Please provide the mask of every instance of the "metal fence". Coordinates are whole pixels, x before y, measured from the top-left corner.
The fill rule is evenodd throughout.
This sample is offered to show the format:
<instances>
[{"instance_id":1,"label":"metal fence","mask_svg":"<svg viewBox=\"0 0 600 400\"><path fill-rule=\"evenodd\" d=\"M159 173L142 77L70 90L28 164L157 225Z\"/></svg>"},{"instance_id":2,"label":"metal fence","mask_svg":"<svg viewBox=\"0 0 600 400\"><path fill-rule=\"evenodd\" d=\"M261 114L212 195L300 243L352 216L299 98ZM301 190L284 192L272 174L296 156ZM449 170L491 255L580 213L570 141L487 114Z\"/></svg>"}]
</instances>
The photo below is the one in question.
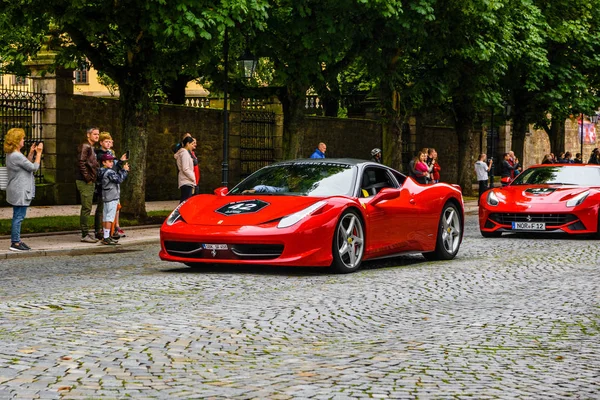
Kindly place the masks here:
<instances>
[{"instance_id":1,"label":"metal fence","mask_svg":"<svg viewBox=\"0 0 600 400\"><path fill-rule=\"evenodd\" d=\"M5 166L4 140L6 133L13 128L22 128L25 132L25 144L22 150L27 156L30 146L42 139L42 114L44 110L45 102L45 95L39 91L34 89L32 79L28 77L17 77L10 75L0 75L0 164ZM42 167L35 174L38 183L42 182L43 178Z\"/></svg>"},{"instance_id":2,"label":"metal fence","mask_svg":"<svg viewBox=\"0 0 600 400\"><path fill-rule=\"evenodd\" d=\"M275 114L272 112L248 110L243 110L242 113L240 138L241 142L240 152L241 164L241 178L246 177L259 169L272 163L275 161L274 141L275 127Z\"/></svg>"}]
</instances>

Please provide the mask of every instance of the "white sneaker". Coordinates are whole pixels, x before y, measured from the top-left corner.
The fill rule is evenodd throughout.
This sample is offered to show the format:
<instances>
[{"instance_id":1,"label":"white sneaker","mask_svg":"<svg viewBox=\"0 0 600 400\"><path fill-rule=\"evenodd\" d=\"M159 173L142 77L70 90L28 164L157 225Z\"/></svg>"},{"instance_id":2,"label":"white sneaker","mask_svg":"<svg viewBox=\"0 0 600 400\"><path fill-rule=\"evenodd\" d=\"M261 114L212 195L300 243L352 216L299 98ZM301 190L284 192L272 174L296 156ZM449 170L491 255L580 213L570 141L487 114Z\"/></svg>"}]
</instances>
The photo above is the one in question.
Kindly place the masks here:
<instances>
[{"instance_id":1,"label":"white sneaker","mask_svg":"<svg viewBox=\"0 0 600 400\"><path fill-rule=\"evenodd\" d=\"M95 238L90 234L88 234L88 235L82 238L81 241L81 242L90 243L97 243L98 241L99 240Z\"/></svg>"}]
</instances>

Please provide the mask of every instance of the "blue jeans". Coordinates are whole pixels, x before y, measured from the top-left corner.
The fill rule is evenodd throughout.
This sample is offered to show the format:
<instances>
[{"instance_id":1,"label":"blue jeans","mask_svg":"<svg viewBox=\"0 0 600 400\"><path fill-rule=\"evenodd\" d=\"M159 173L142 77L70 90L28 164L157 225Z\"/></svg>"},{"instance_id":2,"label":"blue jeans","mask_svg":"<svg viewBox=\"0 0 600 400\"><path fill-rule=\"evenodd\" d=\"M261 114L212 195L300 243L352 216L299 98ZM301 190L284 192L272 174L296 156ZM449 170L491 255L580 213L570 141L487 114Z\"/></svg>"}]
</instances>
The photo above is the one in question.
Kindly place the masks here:
<instances>
[{"instance_id":1,"label":"blue jeans","mask_svg":"<svg viewBox=\"0 0 600 400\"><path fill-rule=\"evenodd\" d=\"M20 238L21 226L22 222L25 218L28 206L13 206L13 215L11 227L11 243L20 243Z\"/></svg>"}]
</instances>

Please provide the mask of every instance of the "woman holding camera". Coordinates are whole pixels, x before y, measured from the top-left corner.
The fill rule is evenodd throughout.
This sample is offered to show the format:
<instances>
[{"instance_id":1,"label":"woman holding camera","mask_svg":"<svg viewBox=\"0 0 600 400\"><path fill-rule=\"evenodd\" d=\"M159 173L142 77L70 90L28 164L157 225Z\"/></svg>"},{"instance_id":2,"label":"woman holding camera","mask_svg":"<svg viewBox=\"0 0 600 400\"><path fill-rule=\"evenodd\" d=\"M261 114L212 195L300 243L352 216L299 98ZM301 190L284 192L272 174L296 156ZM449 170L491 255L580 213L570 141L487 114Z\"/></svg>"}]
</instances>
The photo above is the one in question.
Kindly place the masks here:
<instances>
[{"instance_id":1,"label":"woman holding camera","mask_svg":"<svg viewBox=\"0 0 600 400\"><path fill-rule=\"evenodd\" d=\"M21 225L26 215L27 209L35 195L35 185L34 172L39 169L43 147L43 143L41 142L32 145L27 158L20 152L24 145L25 131L20 128L12 128L7 132L4 142L4 149L6 156L6 164L8 175L8 182L6 190L7 200L13 207L13 215L11 227L11 245L9 249L12 251L28 251L31 249L20 240Z\"/></svg>"}]
</instances>

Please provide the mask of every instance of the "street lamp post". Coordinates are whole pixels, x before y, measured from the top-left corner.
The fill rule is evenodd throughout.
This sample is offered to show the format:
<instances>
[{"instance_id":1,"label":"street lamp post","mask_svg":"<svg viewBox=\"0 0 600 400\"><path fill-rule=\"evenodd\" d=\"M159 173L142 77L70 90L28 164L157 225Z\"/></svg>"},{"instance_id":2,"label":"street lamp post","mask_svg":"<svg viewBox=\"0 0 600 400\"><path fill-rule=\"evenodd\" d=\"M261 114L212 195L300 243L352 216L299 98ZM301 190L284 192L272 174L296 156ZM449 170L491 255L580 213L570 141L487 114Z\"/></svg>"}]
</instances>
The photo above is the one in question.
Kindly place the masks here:
<instances>
[{"instance_id":1,"label":"street lamp post","mask_svg":"<svg viewBox=\"0 0 600 400\"><path fill-rule=\"evenodd\" d=\"M228 76L229 70L228 66L229 62L229 43L228 30L225 28L224 39L224 81L223 130L223 151L222 174L222 186L226 187L228 186L229 164L229 127L228 104ZM258 61L248 52L245 52L243 56L237 61L239 70L241 66L243 78L250 79L253 75Z\"/></svg>"},{"instance_id":2,"label":"street lamp post","mask_svg":"<svg viewBox=\"0 0 600 400\"><path fill-rule=\"evenodd\" d=\"M228 183L229 166L228 162L229 156L229 129L228 122L229 118L228 113L228 55L229 49L228 30L226 27L224 34L224 93L223 116L223 150L222 173L222 186L227 187Z\"/></svg>"}]
</instances>

